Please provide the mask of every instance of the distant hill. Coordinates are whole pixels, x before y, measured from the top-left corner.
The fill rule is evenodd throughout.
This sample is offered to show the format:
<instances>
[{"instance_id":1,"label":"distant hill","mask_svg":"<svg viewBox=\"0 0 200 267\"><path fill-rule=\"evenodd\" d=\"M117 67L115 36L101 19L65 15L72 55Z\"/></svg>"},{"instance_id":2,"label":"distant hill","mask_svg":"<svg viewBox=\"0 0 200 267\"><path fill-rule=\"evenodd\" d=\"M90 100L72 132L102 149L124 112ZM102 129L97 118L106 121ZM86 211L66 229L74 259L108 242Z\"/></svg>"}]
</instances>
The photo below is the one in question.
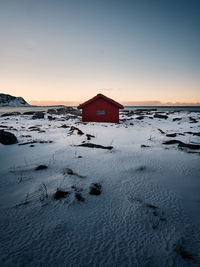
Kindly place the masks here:
<instances>
[{"instance_id":1,"label":"distant hill","mask_svg":"<svg viewBox=\"0 0 200 267\"><path fill-rule=\"evenodd\" d=\"M1 94L0 92L0 107L5 106L16 107L25 106L29 106L29 105L22 97L18 97L12 96L8 94Z\"/></svg>"}]
</instances>

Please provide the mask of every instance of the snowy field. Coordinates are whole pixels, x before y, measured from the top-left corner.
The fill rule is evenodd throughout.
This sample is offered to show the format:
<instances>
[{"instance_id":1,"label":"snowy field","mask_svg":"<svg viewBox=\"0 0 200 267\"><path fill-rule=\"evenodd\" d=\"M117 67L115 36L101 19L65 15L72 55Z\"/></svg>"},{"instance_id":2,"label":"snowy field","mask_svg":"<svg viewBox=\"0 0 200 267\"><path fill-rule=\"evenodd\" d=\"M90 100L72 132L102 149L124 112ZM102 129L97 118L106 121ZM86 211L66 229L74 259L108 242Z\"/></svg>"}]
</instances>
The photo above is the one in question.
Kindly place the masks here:
<instances>
[{"instance_id":1,"label":"snowy field","mask_svg":"<svg viewBox=\"0 0 200 267\"><path fill-rule=\"evenodd\" d=\"M200 142L200 112L164 112L158 114L154 111L140 111L120 112L120 124L102 123L82 123L80 116L68 114L49 114L45 111L44 119L32 119L32 115L17 115L0 117L0 129L14 134L18 138L18 143L10 145L0 145L0 266L127 266L159 266L200 266L200 150L198 146ZM87 147L87 143L101 145L106 147ZM65 196L58 199L56 192L64 192ZM171 144L162 144L170 140L176 140ZM97 190L97 194L91 194L92 188ZM45 165L40 170L36 170L39 165Z\"/></svg>"}]
</instances>

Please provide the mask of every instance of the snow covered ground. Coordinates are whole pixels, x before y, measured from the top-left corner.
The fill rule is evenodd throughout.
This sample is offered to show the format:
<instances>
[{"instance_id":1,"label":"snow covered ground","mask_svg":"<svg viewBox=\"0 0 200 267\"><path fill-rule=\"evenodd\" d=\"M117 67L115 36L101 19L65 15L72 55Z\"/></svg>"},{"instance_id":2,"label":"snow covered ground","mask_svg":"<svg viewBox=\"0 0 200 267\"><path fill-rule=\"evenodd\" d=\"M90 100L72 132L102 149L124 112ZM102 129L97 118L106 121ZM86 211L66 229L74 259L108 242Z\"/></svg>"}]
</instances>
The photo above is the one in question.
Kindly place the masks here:
<instances>
[{"instance_id":1,"label":"snow covered ground","mask_svg":"<svg viewBox=\"0 0 200 267\"><path fill-rule=\"evenodd\" d=\"M81 118L76 116L60 115L50 115L56 120L48 119L48 113L44 119L32 119L30 115L23 115L0 117L0 128L15 134L18 139L18 144L0 146L0 266L185 266L200 266L200 149L190 149L186 147L178 147L178 144L164 145L163 142L170 140L179 140L187 144L200 144L200 112L170 112L167 119L154 117L155 111L138 114L134 112L121 112L121 124L95 123L81 123ZM82 147L76 145L91 143L106 146L114 146L111 150L98 148ZM93 183L101 184L101 194L97 195L88 194ZM53 197L57 189L68 192L65 198L57 200ZM46 165L47 169L35 170L38 165ZM85 134L78 134L78 130L70 126L75 126ZM176 137L166 137L172 133L176 133ZM89 141L86 134L94 135ZM83 202L77 199L77 194L82 197ZM53 143L38 143L42 140Z\"/></svg>"}]
</instances>

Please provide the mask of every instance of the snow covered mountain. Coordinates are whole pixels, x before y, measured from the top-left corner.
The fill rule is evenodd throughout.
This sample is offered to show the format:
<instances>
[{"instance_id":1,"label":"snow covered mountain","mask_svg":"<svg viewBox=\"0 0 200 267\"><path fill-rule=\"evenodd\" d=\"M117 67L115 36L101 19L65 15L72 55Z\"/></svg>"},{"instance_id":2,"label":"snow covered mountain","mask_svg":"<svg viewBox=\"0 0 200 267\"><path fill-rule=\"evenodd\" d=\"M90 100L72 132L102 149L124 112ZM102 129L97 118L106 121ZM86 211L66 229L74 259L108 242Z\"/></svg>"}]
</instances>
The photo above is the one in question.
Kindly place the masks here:
<instances>
[{"instance_id":1,"label":"snow covered mountain","mask_svg":"<svg viewBox=\"0 0 200 267\"><path fill-rule=\"evenodd\" d=\"M12 106L16 107L19 106L29 106L29 104L21 97L17 97L6 94L0 94L0 106Z\"/></svg>"}]
</instances>

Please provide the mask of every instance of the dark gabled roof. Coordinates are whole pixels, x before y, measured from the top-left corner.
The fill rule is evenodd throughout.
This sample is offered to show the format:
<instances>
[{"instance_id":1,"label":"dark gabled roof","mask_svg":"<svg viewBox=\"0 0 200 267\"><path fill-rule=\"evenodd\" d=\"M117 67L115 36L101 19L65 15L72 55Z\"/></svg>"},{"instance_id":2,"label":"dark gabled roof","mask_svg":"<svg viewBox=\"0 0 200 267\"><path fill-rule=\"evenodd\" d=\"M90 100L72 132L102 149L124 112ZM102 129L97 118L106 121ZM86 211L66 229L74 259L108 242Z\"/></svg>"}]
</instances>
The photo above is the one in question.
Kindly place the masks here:
<instances>
[{"instance_id":1,"label":"dark gabled roof","mask_svg":"<svg viewBox=\"0 0 200 267\"><path fill-rule=\"evenodd\" d=\"M111 103L115 106L119 108L119 109L123 109L125 107L112 99L110 98L109 98L102 94L97 94L96 96L81 104L76 108L81 109L85 107L85 106L98 99L101 98Z\"/></svg>"}]
</instances>

